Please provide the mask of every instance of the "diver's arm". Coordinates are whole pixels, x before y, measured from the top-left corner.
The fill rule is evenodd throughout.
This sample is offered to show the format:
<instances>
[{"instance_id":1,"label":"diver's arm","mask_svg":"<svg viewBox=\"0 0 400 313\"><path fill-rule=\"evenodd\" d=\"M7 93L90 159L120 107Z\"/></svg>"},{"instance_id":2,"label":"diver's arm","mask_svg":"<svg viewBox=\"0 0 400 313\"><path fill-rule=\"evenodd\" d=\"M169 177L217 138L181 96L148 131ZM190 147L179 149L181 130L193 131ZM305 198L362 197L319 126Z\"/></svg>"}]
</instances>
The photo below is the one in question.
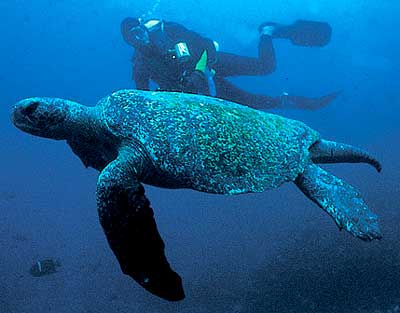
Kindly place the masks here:
<instances>
[{"instance_id":1,"label":"diver's arm","mask_svg":"<svg viewBox=\"0 0 400 313\"><path fill-rule=\"evenodd\" d=\"M211 39L204 37L197 33L186 28L178 23L168 22L165 29L171 39L175 42L183 42L187 45L190 55L190 57L183 60L179 63L183 74L181 78L182 86L182 91L189 93L208 95L210 94L209 80L207 76L215 63L217 55L216 47Z\"/></svg>"},{"instance_id":2,"label":"diver's arm","mask_svg":"<svg viewBox=\"0 0 400 313\"><path fill-rule=\"evenodd\" d=\"M201 55L205 49L207 51L208 57L209 62L216 62L216 58L217 52L213 40L209 38L203 36L194 31L188 29L181 25L177 23L171 22L166 22L166 30L170 37L174 40L179 41L183 41L187 43L192 55L196 55L201 56Z\"/></svg>"},{"instance_id":3,"label":"diver's arm","mask_svg":"<svg viewBox=\"0 0 400 313\"><path fill-rule=\"evenodd\" d=\"M136 89L143 90L150 90L150 72L141 57L137 55L136 54L133 60L132 75L132 79L134 80L136 87Z\"/></svg>"},{"instance_id":4,"label":"diver's arm","mask_svg":"<svg viewBox=\"0 0 400 313\"><path fill-rule=\"evenodd\" d=\"M205 95L209 95L210 92L209 89L208 83L204 73L200 71L196 70L195 70L183 78L183 92L188 93Z\"/></svg>"}]
</instances>

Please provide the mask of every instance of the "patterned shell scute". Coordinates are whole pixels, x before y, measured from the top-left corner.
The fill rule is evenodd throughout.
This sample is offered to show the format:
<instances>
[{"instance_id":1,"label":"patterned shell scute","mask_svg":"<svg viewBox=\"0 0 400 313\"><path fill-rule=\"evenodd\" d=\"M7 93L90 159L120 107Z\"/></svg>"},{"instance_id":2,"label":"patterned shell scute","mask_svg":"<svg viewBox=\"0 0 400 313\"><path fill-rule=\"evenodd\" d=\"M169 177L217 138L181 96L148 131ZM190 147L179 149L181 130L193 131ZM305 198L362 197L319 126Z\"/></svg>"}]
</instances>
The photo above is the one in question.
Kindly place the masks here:
<instances>
[{"instance_id":1,"label":"patterned shell scute","mask_svg":"<svg viewBox=\"0 0 400 313\"><path fill-rule=\"evenodd\" d=\"M286 181L293 181L304 169L309 160L308 148L320 138L319 134L299 121L287 119L276 115L263 112L224 100L202 96L179 93L155 92L146 92L134 90L121 90L100 101L106 122L111 130L127 142L140 142L158 170L175 179L191 182L189 188L212 193L225 193L232 194L261 191L279 186Z\"/></svg>"}]
</instances>

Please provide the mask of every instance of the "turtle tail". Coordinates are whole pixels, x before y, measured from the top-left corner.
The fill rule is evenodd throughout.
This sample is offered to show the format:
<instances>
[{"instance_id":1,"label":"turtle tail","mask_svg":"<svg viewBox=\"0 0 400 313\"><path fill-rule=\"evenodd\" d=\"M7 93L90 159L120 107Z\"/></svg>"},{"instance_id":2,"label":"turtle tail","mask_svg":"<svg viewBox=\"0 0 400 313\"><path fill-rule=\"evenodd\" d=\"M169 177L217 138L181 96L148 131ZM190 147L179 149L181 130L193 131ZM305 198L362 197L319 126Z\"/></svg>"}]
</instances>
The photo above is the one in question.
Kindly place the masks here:
<instances>
[{"instance_id":1,"label":"turtle tail","mask_svg":"<svg viewBox=\"0 0 400 313\"><path fill-rule=\"evenodd\" d=\"M310 152L312 161L317 164L320 163L367 163L373 166L379 173L382 168L381 163L371 156L365 151L361 149L349 145L321 139L311 146L309 150Z\"/></svg>"}]
</instances>

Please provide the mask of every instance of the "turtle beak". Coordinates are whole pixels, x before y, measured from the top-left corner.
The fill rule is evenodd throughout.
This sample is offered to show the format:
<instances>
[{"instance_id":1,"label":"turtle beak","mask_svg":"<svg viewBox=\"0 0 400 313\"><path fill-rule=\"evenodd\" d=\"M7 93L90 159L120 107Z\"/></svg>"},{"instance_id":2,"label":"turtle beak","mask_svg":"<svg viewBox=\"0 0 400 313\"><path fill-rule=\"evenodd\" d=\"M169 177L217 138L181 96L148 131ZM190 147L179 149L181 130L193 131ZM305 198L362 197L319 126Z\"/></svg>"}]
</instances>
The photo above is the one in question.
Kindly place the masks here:
<instances>
[{"instance_id":1,"label":"turtle beak","mask_svg":"<svg viewBox=\"0 0 400 313\"><path fill-rule=\"evenodd\" d=\"M29 131L30 129L34 128L34 122L32 118L35 112L39 106L40 102L33 99L26 99L28 100L23 100L19 102L13 107L11 115L11 119L14 125L18 128L25 131Z\"/></svg>"},{"instance_id":2,"label":"turtle beak","mask_svg":"<svg viewBox=\"0 0 400 313\"><path fill-rule=\"evenodd\" d=\"M54 139L64 139L65 129L66 112L64 112L64 100L58 99L36 97L22 100L16 104L14 106L11 113L11 119L14 125L19 129L32 135Z\"/></svg>"}]
</instances>

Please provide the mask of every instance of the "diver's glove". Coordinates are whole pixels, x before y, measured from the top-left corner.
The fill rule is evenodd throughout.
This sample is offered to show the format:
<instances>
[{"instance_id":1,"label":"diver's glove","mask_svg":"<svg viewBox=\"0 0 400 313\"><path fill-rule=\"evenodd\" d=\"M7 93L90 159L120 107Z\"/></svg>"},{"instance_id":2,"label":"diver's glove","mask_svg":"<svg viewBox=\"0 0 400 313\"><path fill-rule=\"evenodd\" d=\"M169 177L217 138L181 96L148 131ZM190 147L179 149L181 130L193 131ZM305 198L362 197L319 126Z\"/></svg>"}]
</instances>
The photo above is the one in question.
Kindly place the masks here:
<instances>
[{"instance_id":1,"label":"diver's glove","mask_svg":"<svg viewBox=\"0 0 400 313\"><path fill-rule=\"evenodd\" d=\"M207 50L204 50L199 60L196 64L194 71L190 72L185 71L181 80L182 84L182 91L187 93L191 93L212 96L216 96L216 89L214 81L215 70L208 67L208 59Z\"/></svg>"},{"instance_id":2,"label":"diver's glove","mask_svg":"<svg viewBox=\"0 0 400 313\"><path fill-rule=\"evenodd\" d=\"M207 95L209 94L209 89L207 79L204 73L198 70L196 70L190 73L185 73L182 80L182 91L186 93L198 94Z\"/></svg>"},{"instance_id":3,"label":"diver's glove","mask_svg":"<svg viewBox=\"0 0 400 313\"><path fill-rule=\"evenodd\" d=\"M208 57L207 56L207 50L204 50L200 58L195 67L195 71L188 73L184 73L183 80L183 91L187 93L201 94L205 95L209 95L210 91L209 90L209 86L207 78L206 73L208 69L207 64Z\"/></svg>"}]
</instances>

